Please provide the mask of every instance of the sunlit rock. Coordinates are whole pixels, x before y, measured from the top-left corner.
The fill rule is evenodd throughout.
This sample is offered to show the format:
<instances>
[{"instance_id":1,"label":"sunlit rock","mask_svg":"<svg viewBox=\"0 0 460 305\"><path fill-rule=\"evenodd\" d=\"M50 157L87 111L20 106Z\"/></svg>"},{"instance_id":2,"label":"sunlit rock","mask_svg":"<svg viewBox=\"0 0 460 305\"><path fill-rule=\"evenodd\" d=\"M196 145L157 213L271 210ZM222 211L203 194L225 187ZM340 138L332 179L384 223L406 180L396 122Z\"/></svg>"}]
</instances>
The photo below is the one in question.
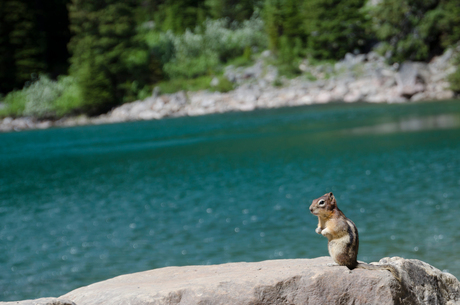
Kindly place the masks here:
<instances>
[{"instance_id":1,"label":"sunlit rock","mask_svg":"<svg viewBox=\"0 0 460 305\"><path fill-rule=\"evenodd\" d=\"M0 304L7 305L77 305L73 302L68 300L63 299L51 298L40 298L42 299L28 300L13 302L0 302Z\"/></svg>"},{"instance_id":2,"label":"sunlit rock","mask_svg":"<svg viewBox=\"0 0 460 305\"><path fill-rule=\"evenodd\" d=\"M51 303L38 303L44 305L68 305L69 300L78 305L122 305L129 304L133 305L154 304L160 305L197 304L268 304L412 304L460 304L460 283L453 275L443 272L428 264L418 260L395 257L382 259L379 263L391 264L399 271L400 279L396 279L391 273L385 270L368 270L360 269L350 270L342 266L327 266L333 261L328 256L314 259L297 259L275 260L252 263L232 263L220 265L175 267L169 267L121 276L74 290L55 300ZM5 303L26 305L35 303Z\"/></svg>"}]
</instances>

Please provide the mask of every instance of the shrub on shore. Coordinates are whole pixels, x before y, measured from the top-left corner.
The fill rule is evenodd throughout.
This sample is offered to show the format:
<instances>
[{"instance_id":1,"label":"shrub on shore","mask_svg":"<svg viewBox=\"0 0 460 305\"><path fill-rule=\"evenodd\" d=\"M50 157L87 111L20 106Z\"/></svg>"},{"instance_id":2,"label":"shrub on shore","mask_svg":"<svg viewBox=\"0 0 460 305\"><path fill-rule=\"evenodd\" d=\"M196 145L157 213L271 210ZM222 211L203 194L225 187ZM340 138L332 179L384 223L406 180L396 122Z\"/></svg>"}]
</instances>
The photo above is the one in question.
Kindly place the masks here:
<instances>
[{"instance_id":1,"label":"shrub on shore","mask_svg":"<svg viewBox=\"0 0 460 305\"><path fill-rule=\"evenodd\" d=\"M23 116L31 116L39 118L56 118L75 113L82 107L82 101L80 89L72 76L60 76L57 81L50 80L47 76L41 75L37 79L26 86L22 90L10 92L3 100L5 106L0 112L0 116L10 116L14 117Z\"/></svg>"},{"instance_id":2,"label":"shrub on shore","mask_svg":"<svg viewBox=\"0 0 460 305\"><path fill-rule=\"evenodd\" d=\"M261 18L255 14L252 18L241 23L234 22L230 23L228 19L207 20L201 25L196 27L193 31L188 29L182 34L174 34L171 30L165 33L157 32L154 29L143 33L146 41L151 51L163 64L163 69L167 79L172 79L194 78L200 76L213 74L220 71L223 64L244 54L246 50L255 48L261 50L266 48L268 43L265 35L263 31L264 24Z\"/></svg>"}]
</instances>

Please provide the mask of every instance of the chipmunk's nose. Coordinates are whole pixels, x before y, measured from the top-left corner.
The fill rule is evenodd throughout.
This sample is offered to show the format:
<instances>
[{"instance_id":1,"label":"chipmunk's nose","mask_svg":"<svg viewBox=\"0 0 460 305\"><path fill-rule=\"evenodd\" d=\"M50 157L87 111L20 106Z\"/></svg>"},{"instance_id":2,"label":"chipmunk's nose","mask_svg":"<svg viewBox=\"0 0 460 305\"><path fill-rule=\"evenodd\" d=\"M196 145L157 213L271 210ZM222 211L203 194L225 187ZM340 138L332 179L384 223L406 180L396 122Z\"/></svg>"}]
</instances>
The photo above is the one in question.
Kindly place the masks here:
<instances>
[{"instance_id":1,"label":"chipmunk's nose","mask_svg":"<svg viewBox=\"0 0 460 305\"><path fill-rule=\"evenodd\" d=\"M311 207L309 208L310 212L313 212L313 208Z\"/></svg>"}]
</instances>

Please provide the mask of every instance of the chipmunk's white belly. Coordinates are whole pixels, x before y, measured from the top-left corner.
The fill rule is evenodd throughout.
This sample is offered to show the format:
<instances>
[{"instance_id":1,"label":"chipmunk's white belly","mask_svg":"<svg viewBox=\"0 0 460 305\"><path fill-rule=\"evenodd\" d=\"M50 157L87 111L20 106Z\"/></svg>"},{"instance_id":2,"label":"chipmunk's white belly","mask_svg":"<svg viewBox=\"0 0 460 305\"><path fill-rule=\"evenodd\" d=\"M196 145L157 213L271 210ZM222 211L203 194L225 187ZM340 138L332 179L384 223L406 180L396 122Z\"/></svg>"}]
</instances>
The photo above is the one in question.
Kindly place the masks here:
<instances>
[{"instance_id":1,"label":"chipmunk's white belly","mask_svg":"<svg viewBox=\"0 0 460 305\"><path fill-rule=\"evenodd\" d=\"M349 247L350 243L350 235L346 234L342 236L342 237L334 239L328 242L328 248L330 256L338 263L335 258L342 253L344 253L348 252Z\"/></svg>"}]
</instances>

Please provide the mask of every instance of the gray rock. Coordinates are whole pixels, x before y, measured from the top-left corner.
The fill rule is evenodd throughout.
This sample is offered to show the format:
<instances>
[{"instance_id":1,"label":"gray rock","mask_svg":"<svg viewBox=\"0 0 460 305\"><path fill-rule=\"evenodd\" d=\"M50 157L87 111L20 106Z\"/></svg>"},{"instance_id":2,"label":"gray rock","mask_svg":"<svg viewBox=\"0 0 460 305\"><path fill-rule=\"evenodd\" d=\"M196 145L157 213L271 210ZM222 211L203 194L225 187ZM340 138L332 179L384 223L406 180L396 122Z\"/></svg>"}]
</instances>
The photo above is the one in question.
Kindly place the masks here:
<instances>
[{"instance_id":1,"label":"gray rock","mask_svg":"<svg viewBox=\"0 0 460 305\"><path fill-rule=\"evenodd\" d=\"M350 72L357 64L361 62L360 60L356 58L353 54L349 53L347 53L344 58L344 59L340 61L334 65L335 70L339 72L346 72L344 71Z\"/></svg>"},{"instance_id":2,"label":"gray rock","mask_svg":"<svg viewBox=\"0 0 460 305\"><path fill-rule=\"evenodd\" d=\"M266 67L266 72L264 78L267 82L272 83L278 78L278 69L275 67L271 65L270 65Z\"/></svg>"},{"instance_id":3,"label":"gray rock","mask_svg":"<svg viewBox=\"0 0 460 305\"><path fill-rule=\"evenodd\" d=\"M224 75L229 81L234 83L237 82L237 75L235 71L235 67L232 65L228 65L230 66L225 67Z\"/></svg>"},{"instance_id":4,"label":"gray rock","mask_svg":"<svg viewBox=\"0 0 460 305\"><path fill-rule=\"evenodd\" d=\"M152 97L155 98L160 95L161 91L160 87L159 86L155 86L153 90L152 91Z\"/></svg>"},{"instance_id":5,"label":"gray rock","mask_svg":"<svg viewBox=\"0 0 460 305\"><path fill-rule=\"evenodd\" d=\"M453 56L454 52L452 48L449 48L440 56L434 58L430 64L434 65L437 69L446 69L449 65L449 63Z\"/></svg>"},{"instance_id":6,"label":"gray rock","mask_svg":"<svg viewBox=\"0 0 460 305\"><path fill-rule=\"evenodd\" d=\"M271 52L270 50L266 50L262 52L261 55L262 58L267 58L271 56Z\"/></svg>"},{"instance_id":7,"label":"gray rock","mask_svg":"<svg viewBox=\"0 0 460 305\"><path fill-rule=\"evenodd\" d=\"M249 78L258 78L262 75L263 69L263 63L262 61L258 61L252 66L245 69L242 76L246 79Z\"/></svg>"},{"instance_id":8,"label":"gray rock","mask_svg":"<svg viewBox=\"0 0 460 305\"><path fill-rule=\"evenodd\" d=\"M410 98L410 100L415 102L418 101L426 100L427 98L427 94L424 92L421 92L417 93Z\"/></svg>"},{"instance_id":9,"label":"gray rock","mask_svg":"<svg viewBox=\"0 0 460 305\"><path fill-rule=\"evenodd\" d=\"M408 62L403 63L400 68L396 76L397 83L400 89L401 96L408 98L425 89L425 85L428 81L429 76L429 72L427 64L419 62Z\"/></svg>"},{"instance_id":10,"label":"gray rock","mask_svg":"<svg viewBox=\"0 0 460 305\"><path fill-rule=\"evenodd\" d=\"M400 304L460 304L460 283L456 277L449 273L443 272L428 264L422 261L414 259L403 259L398 257L381 259L379 263L386 264L391 264L396 267L400 272L402 280L401 291Z\"/></svg>"},{"instance_id":11,"label":"gray rock","mask_svg":"<svg viewBox=\"0 0 460 305\"><path fill-rule=\"evenodd\" d=\"M431 78L432 82L438 82L443 80L446 79L448 74L442 71L435 71L437 72L432 72L432 76Z\"/></svg>"},{"instance_id":12,"label":"gray rock","mask_svg":"<svg viewBox=\"0 0 460 305\"><path fill-rule=\"evenodd\" d=\"M168 267L149 271L125 275L77 289L63 296L79 305L93 305L97 304L116 305L129 304L133 305L150 304L260 304L413 304L460 304L460 283L452 274L445 273L419 260L408 260L396 257L382 259L379 263L389 263L396 267L402 278L401 283L385 270L370 270L356 269L351 271L341 266L328 267L327 263L333 262L328 256L314 259L298 259L276 260L253 263L235 263L207 266Z\"/></svg>"},{"instance_id":13,"label":"gray rock","mask_svg":"<svg viewBox=\"0 0 460 305\"><path fill-rule=\"evenodd\" d=\"M9 117L7 117L3 119L3 124L11 124L13 122L13 118Z\"/></svg>"},{"instance_id":14,"label":"gray rock","mask_svg":"<svg viewBox=\"0 0 460 305\"><path fill-rule=\"evenodd\" d=\"M342 62L344 62L347 67L350 68L351 68L356 65L362 63L366 60L366 55L362 54L352 55L354 54L348 53L345 56L345 57Z\"/></svg>"},{"instance_id":15,"label":"gray rock","mask_svg":"<svg viewBox=\"0 0 460 305\"><path fill-rule=\"evenodd\" d=\"M387 79L383 81L382 87L385 88L389 88L395 86L397 84L396 79L392 77L388 77Z\"/></svg>"},{"instance_id":16,"label":"gray rock","mask_svg":"<svg viewBox=\"0 0 460 305\"><path fill-rule=\"evenodd\" d=\"M211 80L210 85L210 86L215 87L219 85L219 79L216 77L215 77Z\"/></svg>"},{"instance_id":17,"label":"gray rock","mask_svg":"<svg viewBox=\"0 0 460 305\"><path fill-rule=\"evenodd\" d=\"M187 102L188 98L185 92L183 91L182 91L172 94L169 102L172 103L180 105L185 105Z\"/></svg>"},{"instance_id":18,"label":"gray rock","mask_svg":"<svg viewBox=\"0 0 460 305\"><path fill-rule=\"evenodd\" d=\"M368 53L366 57L368 61L373 61L377 62L378 61L383 62L385 60L384 57L381 56L377 53L373 51L372 51Z\"/></svg>"},{"instance_id":19,"label":"gray rock","mask_svg":"<svg viewBox=\"0 0 460 305\"><path fill-rule=\"evenodd\" d=\"M348 89L346 85L341 83L337 85L333 91L333 95L334 95L336 100L344 99L342 98L348 93Z\"/></svg>"},{"instance_id":20,"label":"gray rock","mask_svg":"<svg viewBox=\"0 0 460 305\"><path fill-rule=\"evenodd\" d=\"M10 302L0 302L0 304L5 305L77 305L73 302L68 300L55 298L40 298L42 299L29 300Z\"/></svg>"},{"instance_id":21,"label":"gray rock","mask_svg":"<svg viewBox=\"0 0 460 305\"><path fill-rule=\"evenodd\" d=\"M455 95L453 91L449 90L445 90L443 91L437 92L435 96L437 98L435 99L442 100L450 99L454 98Z\"/></svg>"},{"instance_id":22,"label":"gray rock","mask_svg":"<svg viewBox=\"0 0 460 305\"><path fill-rule=\"evenodd\" d=\"M304 62L303 62L299 64L299 67L298 67L301 72L306 72L308 69L308 64Z\"/></svg>"}]
</instances>

